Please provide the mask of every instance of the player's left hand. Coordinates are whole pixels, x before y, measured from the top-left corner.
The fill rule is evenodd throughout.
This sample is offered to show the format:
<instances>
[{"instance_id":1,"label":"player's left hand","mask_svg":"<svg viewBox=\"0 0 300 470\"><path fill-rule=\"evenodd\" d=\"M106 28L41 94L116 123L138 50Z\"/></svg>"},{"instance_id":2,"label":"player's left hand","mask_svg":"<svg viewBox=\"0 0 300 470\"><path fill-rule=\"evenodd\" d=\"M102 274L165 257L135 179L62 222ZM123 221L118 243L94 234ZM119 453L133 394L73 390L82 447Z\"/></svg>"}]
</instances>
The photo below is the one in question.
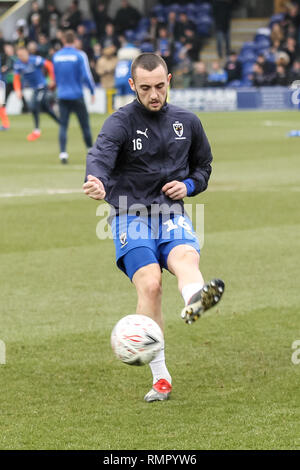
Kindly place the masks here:
<instances>
[{"instance_id":1,"label":"player's left hand","mask_svg":"<svg viewBox=\"0 0 300 470\"><path fill-rule=\"evenodd\" d=\"M173 200L178 200L182 199L187 196L187 189L186 185L182 182L180 182L175 180L165 184L162 189L166 196Z\"/></svg>"},{"instance_id":2,"label":"player's left hand","mask_svg":"<svg viewBox=\"0 0 300 470\"><path fill-rule=\"evenodd\" d=\"M95 104L95 95L91 95L91 104Z\"/></svg>"}]
</instances>

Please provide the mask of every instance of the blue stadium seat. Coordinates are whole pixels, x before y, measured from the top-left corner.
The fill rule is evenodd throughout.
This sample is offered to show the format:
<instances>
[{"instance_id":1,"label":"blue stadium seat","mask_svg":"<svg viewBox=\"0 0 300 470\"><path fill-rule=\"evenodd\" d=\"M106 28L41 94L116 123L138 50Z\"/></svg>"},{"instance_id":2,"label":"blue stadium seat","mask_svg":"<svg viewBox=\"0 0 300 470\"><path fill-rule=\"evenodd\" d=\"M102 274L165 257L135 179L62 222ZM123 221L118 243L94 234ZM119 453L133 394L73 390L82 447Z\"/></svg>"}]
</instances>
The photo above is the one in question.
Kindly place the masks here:
<instances>
[{"instance_id":1,"label":"blue stadium seat","mask_svg":"<svg viewBox=\"0 0 300 470\"><path fill-rule=\"evenodd\" d=\"M285 14L283 13L278 13L280 14L275 14L271 17L269 25L271 28L274 23L279 23L284 20L285 16Z\"/></svg>"},{"instance_id":2,"label":"blue stadium seat","mask_svg":"<svg viewBox=\"0 0 300 470\"><path fill-rule=\"evenodd\" d=\"M197 11L198 13L201 12L201 14L213 15L212 14L212 5L210 3L204 2L206 3L202 3L197 7Z\"/></svg>"},{"instance_id":3,"label":"blue stadium seat","mask_svg":"<svg viewBox=\"0 0 300 470\"><path fill-rule=\"evenodd\" d=\"M149 42L142 42L139 47L140 47L141 52L148 52L152 53L155 52L153 44Z\"/></svg>"},{"instance_id":4,"label":"blue stadium seat","mask_svg":"<svg viewBox=\"0 0 300 470\"><path fill-rule=\"evenodd\" d=\"M240 80L234 80L230 82L229 82L226 87L227 88L238 88L242 86L242 81Z\"/></svg>"},{"instance_id":5,"label":"blue stadium seat","mask_svg":"<svg viewBox=\"0 0 300 470\"><path fill-rule=\"evenodd\" d=\"M255 61L250 61L252 62L245 62L243 65L242 72L243 80L247 78L250 73L252 73L253 69L253 64L254 66Z\"/></svg>"},{"instance_id":6,"label":"blue stadium seat","mask_svg":"<svg viewBox=\"0 0 300 470\"><path fill-rule=\"evenodd\" d=\"M135 31L129 29L125 31L125 37L127 41L132 43L136 41L137 40Z\"/></svg>"}]
</instances>

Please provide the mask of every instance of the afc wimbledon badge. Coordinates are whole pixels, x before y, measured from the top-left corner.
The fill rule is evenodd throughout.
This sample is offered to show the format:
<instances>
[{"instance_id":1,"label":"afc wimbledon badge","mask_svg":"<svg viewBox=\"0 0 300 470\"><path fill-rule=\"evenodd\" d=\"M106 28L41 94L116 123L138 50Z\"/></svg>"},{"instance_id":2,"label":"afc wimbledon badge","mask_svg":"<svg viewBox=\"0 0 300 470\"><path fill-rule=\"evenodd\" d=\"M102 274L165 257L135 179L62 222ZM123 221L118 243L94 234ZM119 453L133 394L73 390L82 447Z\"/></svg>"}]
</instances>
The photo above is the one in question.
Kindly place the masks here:
<instances>
[{"instance_id":1,"label":"afc wimbledon badge","mask_svg":"<svg viewBox=\"0 0 300 470\"><path fill-rule=\"evenodd\" d=\"M174 132L175 132L178 137L182 137L183 133L183 124L178 121L176 121L173 125Z\"/></svg>"},{"instance_id":2,"label":"afc wimbledon badge","mask_svg":"<svg viewBox=\"0 0 300 470\"><path fill-rule=\"evenodd\" d=\"M122 245L122 249L127 243L127 236L126 232L124 232L120 234L119 238Z\"/></svg>"}]
</instances>

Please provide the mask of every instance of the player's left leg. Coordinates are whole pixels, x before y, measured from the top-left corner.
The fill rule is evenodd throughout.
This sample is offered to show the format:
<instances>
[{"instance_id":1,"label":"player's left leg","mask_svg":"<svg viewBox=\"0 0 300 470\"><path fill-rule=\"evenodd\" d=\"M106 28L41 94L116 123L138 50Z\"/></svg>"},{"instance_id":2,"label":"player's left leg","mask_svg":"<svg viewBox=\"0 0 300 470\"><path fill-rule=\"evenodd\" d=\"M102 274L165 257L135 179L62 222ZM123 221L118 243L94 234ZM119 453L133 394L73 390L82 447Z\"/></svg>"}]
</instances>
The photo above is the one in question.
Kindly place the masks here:
<instances>
[{"instance_id":1,"label":"player's left leg","mask_svg":"<svg viewBox=\"0 0 300 470\"><path fill-rule=\"evenodd\" d=\"M41 131L39 126L40 120L40 98L39 94L40 90L34 90L32 98L30 103L29 104L29 108L32 114L34 123L34 130L27 136L27 140L30 141L34 141L38 139L41 135Z\"/></svg>"},{"instance_id":2,"label":"player's left leg","mask_svg":"<svg viewBox=\"0 0 300 470\"><path fill-rule=\"evenodd\" d=\"M221 298L225 288L223 280L218 279L214 279L205 285L199 266L200 255L194 247L188 244L179 244L171 249L167 258L167 264L168 270L176 276L178 281L178 288L185 302L185 307L182 311L181 316L187 323L191 324L200 317L202 313L214 306Z\"/></svg>"},{"instance_id":3,"label":"player's left leg","mask_svg":"<svg viewBox=\"0 0 300 470\"><path fill-rule=\"evenodd\" d=\"M48 89L44 89L42 94L41 97L41 107L55 122L59 124L60 123L60 119L59 118L55 113L52 108L50 104L48 93Z\"/></svg>"}]
</instances>

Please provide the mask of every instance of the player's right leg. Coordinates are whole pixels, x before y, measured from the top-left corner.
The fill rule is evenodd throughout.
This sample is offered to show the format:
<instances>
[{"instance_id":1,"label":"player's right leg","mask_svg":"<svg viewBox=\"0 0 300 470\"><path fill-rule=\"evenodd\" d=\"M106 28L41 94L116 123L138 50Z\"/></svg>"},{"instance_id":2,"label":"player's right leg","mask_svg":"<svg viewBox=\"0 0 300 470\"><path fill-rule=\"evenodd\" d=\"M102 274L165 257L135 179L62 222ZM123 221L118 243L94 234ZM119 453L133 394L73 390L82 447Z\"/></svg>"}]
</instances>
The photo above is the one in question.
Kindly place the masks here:
<instances>
[{"instance_id":1,"label":"player's right leg","mask_svg":"<svg viewBox=\"0 0 300 470\"><path fill-rule=\"evenodd\" d=\"M93 144L92 139L91 131L90 128L89 117L84 100L80 99L81 100L76 100L75 107L74 105L74 110L77 116L82 132L83 136L87 149L91 148Z\"/></svg>"},{"instance_id":2,"label":"player's right leg","mask_svg":"<svg viewBox=\"0 0 300 470\"><path fill-rule=\"evenodd\" d=\"M27 140L30 141L34 141L41 137L41 131L39 127L40 117L40 109L39 94L39 90L34 90L32 98L28 106L32 114L34 123L34 130L28 135L27 136Z\"/></svg>"}]
</instances>

